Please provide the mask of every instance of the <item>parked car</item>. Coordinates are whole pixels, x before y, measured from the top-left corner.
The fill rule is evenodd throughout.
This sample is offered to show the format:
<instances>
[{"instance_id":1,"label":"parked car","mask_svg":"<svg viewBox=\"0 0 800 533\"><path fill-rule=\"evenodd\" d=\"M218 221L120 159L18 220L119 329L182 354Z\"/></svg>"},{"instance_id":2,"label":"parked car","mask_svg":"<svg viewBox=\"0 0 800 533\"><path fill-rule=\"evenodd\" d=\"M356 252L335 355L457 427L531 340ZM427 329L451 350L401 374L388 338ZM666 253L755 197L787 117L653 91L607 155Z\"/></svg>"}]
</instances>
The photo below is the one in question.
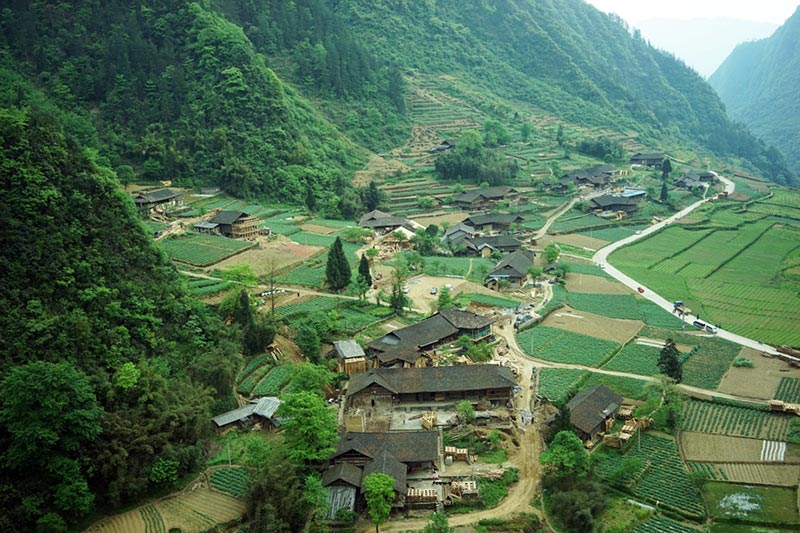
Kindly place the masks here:
<instances>
[{"instance_id":1,"label":"parked car","mask_svg":"<svg viewBox=\"0 0 800 533\"><path fill-rule=\"evenodd\" d=\"M431 287L430 292L431 295L434 295L438 293L438 291L437 287Z\"/></svg>"},{"instance_id":2,"label":"parked car","mask_svg":"<svg viewBox=\"0 0 800 533\"><path fill-rule=\"evenodd\" d=\"M710 333L715 334L717 334L718 330L718 328L717 327L713 325L708 324L705 326L705 330Z\"/></svg>"},{"instance_id":3,"label":"parked car","mask_svg":"<svg viewBox=\"0 0 800 533\"><path fill-rule=\"evenodd\" d=\"M638 287L637 290L639 293L643 293L645 292L643 287Z\"/></svg>"},{"instance_id":4,"label":"parked car","mask_svg":"<svg viewBox=\"0 0 800 533\"><path fill-rule=\"evenodd\" d=\"M406 294L409 293L410 288L409 287L408 285L404 285L402 288L402 293Z\"/></svg>"}]
</instances>

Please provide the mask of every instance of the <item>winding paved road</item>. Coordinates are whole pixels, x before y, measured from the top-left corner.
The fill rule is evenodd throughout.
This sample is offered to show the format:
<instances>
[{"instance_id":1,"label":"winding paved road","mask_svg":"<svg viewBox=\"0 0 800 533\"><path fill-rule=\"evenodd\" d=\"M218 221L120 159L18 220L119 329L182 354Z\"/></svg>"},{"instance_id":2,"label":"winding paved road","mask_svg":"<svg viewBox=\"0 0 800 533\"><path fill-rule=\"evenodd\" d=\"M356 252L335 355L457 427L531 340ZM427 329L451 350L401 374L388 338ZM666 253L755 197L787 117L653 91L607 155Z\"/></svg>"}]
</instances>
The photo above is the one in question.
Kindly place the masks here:
<instances>
[{"instance_id":1,"label":"winding paved road","mask_svg":"<svg viewBox=\"0 0 800 533\"><path fill-rule=\"evenodd\" d=\"M624 246L651 235L667 225L687 215L708 200L702 199L664 220L643 230L639 233L615 242L597 251L592 258L595 263L604 264L607 273L636 292L640 286L644 289L642 296L655 303L667 311L672 313L674 309L673 303L649 289L645 286L620 271L608 262L608 258L611 253ZM738 344L775 355L780 354L777 350L766 344L719 328L717 333L718 337ZM736 185L729 179L719 176L720 180L725 184L725 192L732 194ZM698 317L688 314L683 317L683 321L691 325Z\"/></svg>"}]
</instances>

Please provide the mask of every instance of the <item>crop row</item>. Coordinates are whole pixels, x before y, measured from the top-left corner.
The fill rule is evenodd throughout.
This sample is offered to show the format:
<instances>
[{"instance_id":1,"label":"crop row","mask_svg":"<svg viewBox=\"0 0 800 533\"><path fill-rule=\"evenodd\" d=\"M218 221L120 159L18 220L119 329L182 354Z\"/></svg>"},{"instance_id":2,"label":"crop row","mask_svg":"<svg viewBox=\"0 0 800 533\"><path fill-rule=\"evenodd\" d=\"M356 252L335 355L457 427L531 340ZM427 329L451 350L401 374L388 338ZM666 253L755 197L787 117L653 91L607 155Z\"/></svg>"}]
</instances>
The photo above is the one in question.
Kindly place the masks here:
<instances>
[{"instance_id":1,"label":"crop row","mask_svg":"<svg viewBox=\"0 0 800 533\"><path fill-rule=\"evenodd\" d=\"M774 397L777 399L792 403L800 403L800 378L783 377L780 381Z\"/></svg>"},{"instance_id":2,"label":"crop row","mask_svg":"<svg viewBox=\"0 0 800 533\"><path fill-rule=\"evenodd\" d=\"M237 388L241 393L250 394L263 377L265 376L270 369L269 365L257 368L241 382L239 384Z\"/></svg>"},{"instance_id":3,"label":"crop row","mask_svg":"<svg viewBox=\"0 0 800 533\"><path fill-rule=\"evenodd\" d=\"M660 373L657 363L660 355L660 349L652 346L639 344L631 341L607 364L603 368L609 370L621 371L641 375L656 375Z\"/></svg>"},{"instance_id":4,"label":"crop row","mask_svg":"<svg viewBox=\"0 0 800 533\"><path fill-rule=\"evenodd\" d=\"M298 316L320 311L324 312L335 308L340 305L342 301L340 299L321 296L318 296L302 302L294 304L290 304L282 306L276 308L275 313L278 317L287 319Z\"/></svg>"},{"instance_id":5,"label":"crop row","mask_svg":"<svg viewBox=\"0 0 800 533\"><path fill-rule=\"evenodd\" d=\"M176 238L169 238L161 242L162 247L171 259L199 266L206 266L220 261L245 249L252 247L253 243L240 241L217 236L194 234L189 234Z\"/></svg>"},{"instance_id":6,"label":"crop row","mask_svg":"<svg viewBox=\"0 0 800 533\"><path fill-rule=\"evenodd\" d=\"M595 294L575 292L570 291L568 297L568 302L570 306L576 309L608 317L609 318L630 319L635 320L641 318L641 314L635 298L632 294Z\"/></svg>"},{"instance_id":7,"label":"crop row","mask_svg":"<svg viewBox=\"0 0 800 533\"><path fill-rule=\"evenodd\" d=\"M658 515L647 521L637 525L630 533L697 533L699 530L663 516Z\"/></svg>"},{"instance_id":8,"label":"crop row","mask_svg":"<svg viewBox=\"0 0 800 533\"><path fill-rule=\"evenodd\" d=\"M588 374L586 370L563 368L543 368L539 370L539 387L537 394L542 397L553 403L559 404L563 402L574 392L578 389Z\"/></svg>"},{"instance_id":9,"label":"crop row","mask_svg":"<svg viewBox=\"0 0 800 533\"><path fill-rule=\"evenodd\" d=\"M645 462L650 461L651 465L633 490L634 495L670 508L674 511L686 516L701 518L706 514L702 496L699 490L689 477L681 459L674 439L657 436L646 432L630 445L626 454L610 454L601 459L598 465L598 472L605 477L619 467L623 458L633 457Z\"/></svg>"},{"instance_id":10,"label":"crop row","mask_svg":"<svg viewBox=\"0 0 800 533\"><path fill-rule=\"evenodd\" d=\"M517 335L517 340L520 346L529 356L550 361L564 363L573 363L591 366L596 366L603 363L610 355L618 349L619 345L613 342L555 328L539 326L527 330Z\"/></svg>"},{"instance_id":11,"label":"crop row","mask_svg":"<svg viewBox=\"0 0 800 533\"><path fill-rule=\"evenodd\" d=\"M208 295L213 294L224 291L232 287L234 285L230 282L226 281L222 281L212 284L201 287L194 287L190 288L191 294L197 296Z\"/></svg>"},{"instance_id":12,"label":"crop row","mask_svg":"<svg viewBox=\"0 0 800 533\"><path fill-rule=\"evenodd\" d=\"M222 468L211 473L210 478L210 483L211 487L217 490L225 492L237 498L243 498L247 491L247 486L249 477L247 471L243 468Z\"/></svg>"},{"instance_id":13,"label":"crop row","mask_svg":"<svg viewBox=\"0 0 800 533\"><path fill-rule=\"evenodd\" d=\"M258 368L271 361L271 355L266 353L253 357L242 370L237 377L237 382L240 381L251 374L256 368Z\"/></svg>"},{"instance_id":14,"label":"crop row","mask_svg":"<svg viewBox=\"0 0 800 533\"><path fill-rule=\"evenodd\" d=\"M292 367L289 365L274 367L258 384L252 391L253 396L277 396L289 381L292 374Z\"/></svg>"},{"instance_id":15,"label":"crop row","mask_svg":"<svg viewBox=\"0 0 800 533\"><path fill-rule=\"evenodd\" d=\"M681 428L688 431L695 431L725 435L781 441L785 440L789 428L790 420L788 416L750 408L693 400L685 401L680 420Z\"/></svg>"},{"instance_id":16,"label":"crop row","mask_svg":"<svg viewBox=\"0 0 800 533\"><path fill-rule=\"evenodd\" d=\"M162 518L155 505L148 505L140 508L140 513L145 525L145 533L165 533L165 527Z\"/></svg>"}]
</instances>

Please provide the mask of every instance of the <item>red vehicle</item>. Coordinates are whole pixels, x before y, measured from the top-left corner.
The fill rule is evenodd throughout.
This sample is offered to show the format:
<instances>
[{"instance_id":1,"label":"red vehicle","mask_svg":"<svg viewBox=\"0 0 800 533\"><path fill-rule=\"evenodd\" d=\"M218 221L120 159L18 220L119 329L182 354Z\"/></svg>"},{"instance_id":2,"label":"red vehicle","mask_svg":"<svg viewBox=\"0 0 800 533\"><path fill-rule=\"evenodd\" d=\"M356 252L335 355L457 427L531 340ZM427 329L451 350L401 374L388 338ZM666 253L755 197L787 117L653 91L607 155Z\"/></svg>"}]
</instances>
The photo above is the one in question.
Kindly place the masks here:
<instances>
[{"instance_id":1,"label":"red vehicle","mask_svg":"<svg viewBox=\"0 0 800 533\"><path fill-rule=\"evenodd\" d=\"M644 293L644 288L640 287L638 287L637 290L640 293Z\"/></svg>"}]
</instances>

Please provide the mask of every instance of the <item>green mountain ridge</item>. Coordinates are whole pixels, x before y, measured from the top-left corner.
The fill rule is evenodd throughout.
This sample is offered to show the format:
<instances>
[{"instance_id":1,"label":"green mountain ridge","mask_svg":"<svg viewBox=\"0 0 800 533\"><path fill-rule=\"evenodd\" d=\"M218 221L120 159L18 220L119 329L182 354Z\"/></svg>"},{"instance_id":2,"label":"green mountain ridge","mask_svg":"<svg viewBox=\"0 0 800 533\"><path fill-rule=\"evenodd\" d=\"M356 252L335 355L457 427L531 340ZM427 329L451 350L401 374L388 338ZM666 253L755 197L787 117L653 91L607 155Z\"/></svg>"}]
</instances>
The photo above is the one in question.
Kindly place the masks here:
<instances>
[{"instance_id":1,"label":"green mountain ridge","mask_svg":"<svg viewBox=\"0 0 800 533\"><path fill-rule=\"evenodd\" d=\"M795 173L800 167L800 102L797 96L797 88L800 83L800 8L768 39L740 44L709 79L709 83L715 88L733 118L742 122L767 141L782 150Z\"/></svg>"}]
</instances>

